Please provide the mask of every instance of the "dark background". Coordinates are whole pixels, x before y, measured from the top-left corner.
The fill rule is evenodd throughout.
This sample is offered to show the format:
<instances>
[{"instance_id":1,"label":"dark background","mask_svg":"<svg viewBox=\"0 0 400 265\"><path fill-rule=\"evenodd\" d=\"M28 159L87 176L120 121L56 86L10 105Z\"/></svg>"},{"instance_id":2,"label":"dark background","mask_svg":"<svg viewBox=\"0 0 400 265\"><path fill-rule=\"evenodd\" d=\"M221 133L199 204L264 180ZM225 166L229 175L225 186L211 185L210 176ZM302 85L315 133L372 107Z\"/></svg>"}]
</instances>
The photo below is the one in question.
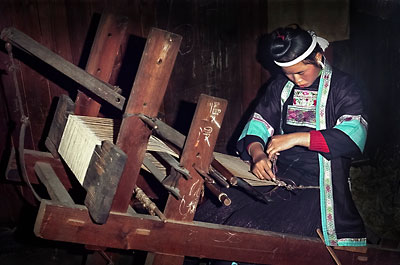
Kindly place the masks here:
<instances>
[{"instance_id":1,"label":"dark background","mask_svg":"<svg viewBox=\"0 0 400 265\"><path fill-rule=\"evenodd\" d=\"M15 27L71 62L84 68L101 12L112 12L129 16L130 21L128 47L121 62L121 75L113 79L111 83L120 86L124 94L129 93L147 34L152 26L183 35L183 40L159 116L182 133L187 133L198 96L202 93L227 99L229 103L215 151L233 154L233 146L259 93L263 91L272 74L256 61L257 41L259 36L269 32L270 14L278 18L282 7L298 5L299 11L307 15L309 26L310 20L319 28L334 32L339 25L346 25L348 31L347 38L336 39L331 43L327 56L333 65L353 75L362 88L365 104L369 117L369 133L363 162L352 170L354 194L358 206L373 236L380 238L399 239L400 227L399 163L400 159L400 113L398 100L400 93L399 65L400 59L400 3L396 0L355 0L275 1L275 6L266 0L157 0L123 1L65 0L2 0L0 4L0 29L11 26ZM44 151L44 142L54 109L54 102L60 94L69 94L74 100L77 85L56 73L41 62L14 48L19 69L18 76L25 114L29 116L31 123L25 142L25 148ZM27 204L22 195L29 196L29 190L4 180L4 172L12 146L16 143L21 114L18 107L15 88L8 70L10 63L2 41L0 41L0 225L11 229L21 223ZM347 21L332 20L329 24L320 25L318 18L313 21L313 5L315 2L315 14L319 13L318 5L325 4L342 7L343 3L348 9ZM300 24L307 19L300 17ZM307 12L301 10L306 5Z\"/></svg>"}]
</instances>

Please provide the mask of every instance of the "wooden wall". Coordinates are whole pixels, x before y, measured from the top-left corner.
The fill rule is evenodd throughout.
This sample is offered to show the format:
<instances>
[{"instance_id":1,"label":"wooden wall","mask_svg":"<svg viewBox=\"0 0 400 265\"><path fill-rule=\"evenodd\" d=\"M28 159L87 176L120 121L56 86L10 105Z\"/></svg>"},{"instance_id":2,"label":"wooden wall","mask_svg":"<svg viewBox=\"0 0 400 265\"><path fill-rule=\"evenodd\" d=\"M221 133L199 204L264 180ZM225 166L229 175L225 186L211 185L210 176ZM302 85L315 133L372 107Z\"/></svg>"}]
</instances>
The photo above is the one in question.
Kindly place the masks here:
<instances>
[{"instance_id":1,"label":"wooden wall","mask_svg":"<svg viewBox=\"0 0 400 265\"><path fill-rule=\"evenodd\" d=\"M84 68L96 24L102 12L111 12L127 15L131 22L129 29L131 36L126 53L131 62L125 63L130 69L124 69L125 78L113 80L124 90L129 90L133 81L135 70L144 41L151 27L157 27L182 35L183 41L164 102L164 106L161 111L166 121L186 134L194 106L201 93L228 99L229 105L217 149L222 152L226 152L228 143L244 111L253 99L261 85L268 77L268 73L262 69L255 59L256 40L266 27L265 18L261 17L267 5L261 1L200 1L97 1L27 0L13 1L9 0L0 2L0 28L11 26L15 27L71 62ZM31 125L26 136L26 147L38 150L43 149L43 141L46 136L50 115L54 108L54 98L64 93L74 97L77 89L74 83L62 77L36 60L17 50L15 56L19 59L17 63L20 70L18 76L25 114L31 119ZM0 62L2 91L1 127L6 129L10 120L17 126L9 132L1 130L1 140L4 147L7 133L15 133L20 116L12 79L7 70L9 62L2 41L1 45Z\"/></svg>"},{"instance_id":2,"label":"wooden wall","mask_svg":"<svg viewBox=\"0 0 400 265\"><path fill-rule=\"evenodd\" d=\"M201 93L224 98L229 102L216 150L233 154L234 144L247 118L246 113L250 105L271 75L257 63L255 58L257 38L268 30L268 1L260 0L195 0L191 1L179 0L143 0L139 1L121 0L114 1L100 0L17 0L0 0L0 29L10 26L14 26L71 62L84 68L101 12L112 12L128 16L130 20L128 48L125 54L125 61L120 61L123 78L114 77L112 82L122 88L125 95L129 92L144 43L146 37L151 27L156 27L183 35L183 40L161 110L161 116L171 125L186 134L190 123L196 101ZM397 83L393 80L389 82L383 71L385 67L389 69L394 65L398 57L389 55L394 46L396 22L389 19L395 8L383 5L380 0L373 0L366 2L353 0L351 12L350 40L332 43L334 64L353 74L365 88L365 92L375 127L370 128L373 136L368 139L373 152L381 143L379 139L379 127L385 126L379 119L379 115L390 115L393 102L381 108L371 100L372 82L383 82L395 97ZM42 150L54 106L54 99L64 92L74 98L77 88L75 84L22 52L15 50L19 69L18 76L25 114L29 116L32 123L26 137L26 148ZM0 103L0 129L0 151L2 155L10 144L10 134L17 132L20 116L12 79L7 70L9 63L8 56L4 48L4 42L0 42ZM375 64L368 57L380 64L379 54L386 53L391 63L381 65L379 75L370 74ZM381 12L386 19L362 16L360 14ZM369 42L380 48L371 50ZM379 104L384 104L382 97ZM372 39L379 36L383 39Z\"/></svg>"}]
</instances>

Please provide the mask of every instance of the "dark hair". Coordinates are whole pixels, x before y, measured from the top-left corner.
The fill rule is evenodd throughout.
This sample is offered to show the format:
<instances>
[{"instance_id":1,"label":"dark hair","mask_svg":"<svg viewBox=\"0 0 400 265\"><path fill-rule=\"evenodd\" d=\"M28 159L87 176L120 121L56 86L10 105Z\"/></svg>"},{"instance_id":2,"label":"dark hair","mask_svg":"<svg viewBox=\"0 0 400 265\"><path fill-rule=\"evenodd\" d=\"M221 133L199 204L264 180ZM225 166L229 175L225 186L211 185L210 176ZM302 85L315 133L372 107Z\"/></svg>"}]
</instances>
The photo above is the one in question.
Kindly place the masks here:
<instances>
[{"instance_id":1,"label":"dark hair","mask_svg":"<svg viewBox=\"0 0 400 265\"><path fill-rule=\"evenodd\" d=\"M270 35L270 40L269 51L271 56L273 60L280 62L287 62L291 61L295 59L304 53L310 46L312 42L312 38L310 34L299 26L297 25L293 25L283 28L279 28L273 31ZM323 52L318 43L315 48L311 54L304 59L304 63L308 63L318 65L316 61L315 57L318 52L323 53Z\"/></svg>"}]
</instances>

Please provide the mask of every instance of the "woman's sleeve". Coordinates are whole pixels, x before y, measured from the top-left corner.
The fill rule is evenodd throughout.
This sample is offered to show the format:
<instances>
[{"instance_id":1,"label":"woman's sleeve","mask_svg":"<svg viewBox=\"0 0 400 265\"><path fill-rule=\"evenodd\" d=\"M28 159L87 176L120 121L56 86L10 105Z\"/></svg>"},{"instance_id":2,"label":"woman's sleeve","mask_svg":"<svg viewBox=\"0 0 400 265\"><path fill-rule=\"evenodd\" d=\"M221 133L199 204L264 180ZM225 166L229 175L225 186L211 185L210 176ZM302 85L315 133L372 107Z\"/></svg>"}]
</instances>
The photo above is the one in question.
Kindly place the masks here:
<instances>
[{"instance_id":1,"label":"woman's sleeve","mask_svg":"<svg viewBox=\"0 0 400 265\"><path fill-rule=\"evenodd\" d=\"M329 153L329 148L321 132L316 130L312 130L311 132L310 130L310 144L309 149L313 151L323 152L325 153Z\"/></svg>"},{"instance_id":2,"label":"woman's sleeve","mask_svg":"<svg viewBox=\"0 0 400 265\"><path fill-rule=\"evenodd\" d=\"M329 153L320 153L328 159L330 159L342 156L347 157L354 157L359 155L363 152L367 135L367 128L368 126L364 112L360 92L353 80L347 76L337 81L338 89L333 90L331 95L333 100L336 123L334 127L320 131L324 138L329 149Z\"/></svg>"},{"instance_id":3,"label":"woman's sleeve","mask_svg":"<svg viewBox=\"0 0 400 265\"><path fill-rule=\"evenodd\" d=\"M260 142L265 147L268 140L274 133L279 126L280 118L280 92L281 82L275 81L268 87L266 93L262 97L255 110L246 124L239 138L237 145L237 149L238 153L243 160L248 161L252 159L248 153L247 148L252 142Z\"/></svg>"}]
</instances>

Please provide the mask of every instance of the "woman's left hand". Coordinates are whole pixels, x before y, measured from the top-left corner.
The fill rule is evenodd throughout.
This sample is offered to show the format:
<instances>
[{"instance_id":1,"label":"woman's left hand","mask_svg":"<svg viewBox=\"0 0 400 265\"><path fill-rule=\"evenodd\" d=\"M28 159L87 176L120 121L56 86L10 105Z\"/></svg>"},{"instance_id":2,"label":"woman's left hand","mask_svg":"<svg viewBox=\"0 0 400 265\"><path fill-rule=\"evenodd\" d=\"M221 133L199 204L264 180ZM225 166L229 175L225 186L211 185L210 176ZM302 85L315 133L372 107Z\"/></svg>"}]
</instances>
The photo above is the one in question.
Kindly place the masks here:
<instances>
[{"instance_id":1,"label":"woman's left hand","mask_svg":"<svg viewBox=\"0 0 400 265\"><path fill-rule=\"evenodd\" d=\"M309 147L310 143L310 136L309 132L296 132L296 133L277 135L272 136L269 142L267 147L266 152L268 155L269 159L275 159L279 154L279 152L289 149L297 145L303 146L305 147Z\"/></svg>"}]
</instances>

